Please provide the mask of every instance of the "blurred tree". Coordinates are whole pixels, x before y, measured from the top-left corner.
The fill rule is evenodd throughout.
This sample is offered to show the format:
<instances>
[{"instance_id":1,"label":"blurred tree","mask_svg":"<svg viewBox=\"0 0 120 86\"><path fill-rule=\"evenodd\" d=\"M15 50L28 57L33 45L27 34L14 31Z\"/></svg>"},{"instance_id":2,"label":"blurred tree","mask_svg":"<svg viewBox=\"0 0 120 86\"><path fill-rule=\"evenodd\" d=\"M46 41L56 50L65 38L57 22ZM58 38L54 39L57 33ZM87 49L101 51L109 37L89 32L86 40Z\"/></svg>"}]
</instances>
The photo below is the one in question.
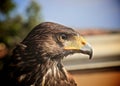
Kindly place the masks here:
<instances>
[{"instance_id":1,"label":"blurred tree","mask_svg":"<svg viewBox=\"0 0 120 86\"><path fill-rule=\"evenodd\" d=\"M9 41L8 43L9 38L11 35L11 30L12 30L14 29L10 29L11 24L10 13L15 7L15 4L10 0L0 0L0 71L2 69L6 61L5 62L3 57L8 57L8 46L6 45L9 45Z\"/></svg>"},{"instance_id":2,"label":"blurred tree","mask_svg":"<svg viewBox=\"0 0 120 86\"><path fill-rule=\"evenodd\" d=\"M40 13L41 8L40 5L39 5L35 2L33 0L27 8L26 11L26 15L27 19L25 23L24 21L24 28L20 31L23 31L20 33L22 33L21 37L22 35L22 38L26 36L29 32L30 30L31 32L31 29L42 21L43 21L43 20Z\"/></svg>"},{"instance_id":3,"label":"blurred tree","mask_svg":"<svg viewBox=\"0 0 120 86\"><path fill-rule=\"evenodd\" d=\"M14 3L10 0L1 0L0 3L0 34L1 32L0 37L0 42L3 42L4 44L9 45L9 42L8 41L10 36L13 36L13 32L11 31L15 30L10 28L12 28L14 23L13 22L14 19L12 19L10 18L10 14L15 7L16 7Z\"/></svg>"},{"instance_id":4,"label":"blurred tree","mask_svg":"<svg viewBox=\"0 0 120 86\"><path fill-rule=\"evenodd\" d=\"M41 11L40 7L41 8L35 1L31 1L30 5L26 8L26 15L27 19L25 21L22 19L26 19L22 17L23 16L17 15L11 18L10 16L10 12L15 12L12 10L16 7L12 0L1 0L0 3L0 42L2 42L9 46L11 48L13 48L16 43L22 40L33 27L42 21L42 18L38 16L40 16L40 9ZM2 17L6 17L4 19L4 21Z\"/></svg>"},{"instance_id":5,"label":"blurred tree","mask_svg":"<svg viewBox=\"0 0 120 86\"><path fill-rule=\"evenodd\" d=\"M41 9L41 8L35 1L31 1L30 5L27 7L25 11L26 11L26 16L24 16L28 18L24 18L23 16L19 15L17 15L13 17L11 17L11 13L15 12L13 11L16 7L15 3L11 0L0 0L0 56L3 56L3 50L8 50L6 51L5 51L6 56L4 55L5 57L9 57L9 55L11 51L16 45L19 42L28 34L33 27L42 21L42 18L40 13ZM2 67L1 68L3 61L1 61L2 60L4 59L1 59L0 61L0 70ZM6 54L6 52L9 50L8 54ZM0 57L1 58L2 58L4 57ZM24 20L25 19L27 20Z\"/></svg>"},{"instance_id":6,"label":"blurred tree","mask_svg":"<svg viewBox=\"0 0 120 86\"><path fill-rule=\"evenodd\" d=\"M39 10L41 10L40 7L36 2L32 1L32 2L29 6L26 11L26 14L28 18L28 23L27 21L28 25L28 28L30 28L34 26L36 24L38 24L40 18L39 15Z\"/></svg>"},{"instance_id":7,"label":"blurred tree","mask_svg":"<svg viewBox=\"0 0 120 86\"><path fill-rule=\"evenodd\" d=\"M3 21L0 21L0 34L1 32L0 37L0 42L2 42L6 44L10 49L16 44L14 43L18 41L18 35L19 31L22 27L22 22L23 24L22 19L22 17L18 15L19 16L17 16L14 18L10 18Z\"/></svg>"},{"instance_id":8,"label":"blurred tree","mask_svg":"<svg viewBox=\"0 0 120 86\"><path fill-rule=\"evenodd\" d=\"M9 18L10 12L17 6L10 0L0 0L0 15L3 16L1 15L6 16L3 18Z\"/></svg>"}]
</instances>

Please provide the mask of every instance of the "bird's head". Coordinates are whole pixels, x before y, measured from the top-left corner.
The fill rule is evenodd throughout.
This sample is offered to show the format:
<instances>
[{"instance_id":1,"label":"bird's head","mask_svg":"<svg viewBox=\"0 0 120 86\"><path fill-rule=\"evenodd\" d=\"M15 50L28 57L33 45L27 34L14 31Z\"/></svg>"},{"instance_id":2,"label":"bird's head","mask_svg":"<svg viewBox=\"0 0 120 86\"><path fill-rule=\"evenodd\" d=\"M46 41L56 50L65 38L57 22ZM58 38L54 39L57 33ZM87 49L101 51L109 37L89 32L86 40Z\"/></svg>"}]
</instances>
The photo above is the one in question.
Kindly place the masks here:
<instances>
[{"instance_id":1,"label":"bird's head","mask_svg":"<svg viewBox=\"0 0 120 86\"><path fill-rule=\"evenodd\" d=\"M29 48L25 48L28 50L35 53L38 58L41 59L47 60L48 58L52 60L59 60L66 56L70 55L71 54L77 53L81 53L89 55L89 58L93 57L92 56L92 49L91 47L83 37L76 31L71 28L55 23L47 22L43 22L45 23L42 23L35 27L28 35L23 41L22 43L26 45Z\"/></svg>"}]
</instances>

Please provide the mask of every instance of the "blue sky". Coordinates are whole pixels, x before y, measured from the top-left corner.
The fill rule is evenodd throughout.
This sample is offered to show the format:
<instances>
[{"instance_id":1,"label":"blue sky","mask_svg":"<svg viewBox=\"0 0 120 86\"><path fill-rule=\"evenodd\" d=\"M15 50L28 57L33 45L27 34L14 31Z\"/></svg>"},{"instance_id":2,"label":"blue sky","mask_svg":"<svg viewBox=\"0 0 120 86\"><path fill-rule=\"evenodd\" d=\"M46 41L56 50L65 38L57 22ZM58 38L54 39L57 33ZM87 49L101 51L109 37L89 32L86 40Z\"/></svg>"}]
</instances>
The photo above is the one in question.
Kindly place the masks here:
<instances>
[{"instance_id":1,"label":"blue sky","mask_svg":"<svg viewBox=\"0 0 120 86\"><path fill-rule=\"evenodd\" d=\"M118 0L35 0L37 3L41 5L42 9L42 15L44 20L47 21L58 22L56 23L64 24L64 25L76 28L106 28L110 29L114 28L115 29L120 28L120 1ZM18 7L16 12L22 15L23 15L23 11L24 11L26 6L28 6L31 0L13 0L17 3L17 7Z\"/></svg>"}]
</instances>

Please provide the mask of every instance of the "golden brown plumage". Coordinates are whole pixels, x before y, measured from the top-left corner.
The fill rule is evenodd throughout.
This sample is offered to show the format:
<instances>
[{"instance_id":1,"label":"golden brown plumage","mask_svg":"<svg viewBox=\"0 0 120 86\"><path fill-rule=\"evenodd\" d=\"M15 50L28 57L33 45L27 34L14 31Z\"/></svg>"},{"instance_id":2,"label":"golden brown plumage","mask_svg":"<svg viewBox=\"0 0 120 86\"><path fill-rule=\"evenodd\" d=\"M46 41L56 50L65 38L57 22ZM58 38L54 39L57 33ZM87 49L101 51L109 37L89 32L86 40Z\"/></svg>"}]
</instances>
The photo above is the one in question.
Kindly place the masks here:
<instances>
[{"instance_id":1,"label":"golden brown plumage","mask_svg":"<svg viewBox=\"0 0 120 86\"><path fill-rule=\"evenodd\" d=\"M19 45L17 45L13 52L13 55L10 57L12 58L9 64L5 67L2 75L0 79L2 78L1 82L4 82L4 80L8 83L4 83L4 86L8 85L13 86L77 86L76 82L74 80L68 73L64 67L62 63L62 59L66 56L71 55L69 54L80 53L89 54L91 59L92 55L92 50L85 40L76 31L70 28L56 23L49 22L45 22L36 26L28 35Z\"/></svg>"}]
</instances>

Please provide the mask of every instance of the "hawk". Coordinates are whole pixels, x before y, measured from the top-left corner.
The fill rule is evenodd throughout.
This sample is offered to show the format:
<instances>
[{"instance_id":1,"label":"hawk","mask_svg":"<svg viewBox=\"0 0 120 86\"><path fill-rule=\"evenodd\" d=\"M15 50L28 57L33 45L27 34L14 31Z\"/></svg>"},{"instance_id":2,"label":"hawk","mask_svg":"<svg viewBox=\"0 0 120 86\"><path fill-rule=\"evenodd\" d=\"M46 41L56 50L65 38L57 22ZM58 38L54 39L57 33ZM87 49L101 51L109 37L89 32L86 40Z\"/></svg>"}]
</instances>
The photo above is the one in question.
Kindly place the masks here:
<instances>
[{"instance_id":1,"label":"hawk","mask_svg":"<svg viewBox=\"0 0 120 86\"><path fill-rule=\"evenodd\" d=\"M44 22L33 28L33 29L26 37L23 41L19 43L13 51L13 54L11 55L11 59L4 68L1 75L0 76L0 84L1 82L3 86L77 86L76 82L75 81L67 71L62 63L62 60L67 56L76 53L81 53L89 55L89 58L93 57L92 56L92 49L91 47L86 41L78 32L71 28L63 25L51 22Z\"/></svg>"}]
</instances>

